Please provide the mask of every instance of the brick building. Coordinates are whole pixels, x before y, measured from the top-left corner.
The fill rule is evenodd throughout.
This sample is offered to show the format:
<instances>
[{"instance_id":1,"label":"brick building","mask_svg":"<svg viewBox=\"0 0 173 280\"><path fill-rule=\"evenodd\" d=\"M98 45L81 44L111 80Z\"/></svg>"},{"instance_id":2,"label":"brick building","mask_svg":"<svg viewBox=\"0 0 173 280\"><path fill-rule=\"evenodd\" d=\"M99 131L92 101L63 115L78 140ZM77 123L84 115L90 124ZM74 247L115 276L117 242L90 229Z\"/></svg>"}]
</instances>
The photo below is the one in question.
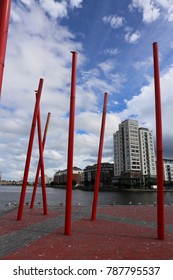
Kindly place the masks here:
<instances>
[{"instance_id":1,"label":"brick building","mask_svg":"<svg viewBox=\"0 0 173 280\"><path fill-rule=\"evenodd\" d=\"M54 175L54 183L58 184L59 185L65 185L67 181L67 169L63 170L61 170L57 171ZM77 167L73 167L73 174L72 178L73 184L80 184L82 180L82 178L83 170Z\"/></svg>"}]
</instances>

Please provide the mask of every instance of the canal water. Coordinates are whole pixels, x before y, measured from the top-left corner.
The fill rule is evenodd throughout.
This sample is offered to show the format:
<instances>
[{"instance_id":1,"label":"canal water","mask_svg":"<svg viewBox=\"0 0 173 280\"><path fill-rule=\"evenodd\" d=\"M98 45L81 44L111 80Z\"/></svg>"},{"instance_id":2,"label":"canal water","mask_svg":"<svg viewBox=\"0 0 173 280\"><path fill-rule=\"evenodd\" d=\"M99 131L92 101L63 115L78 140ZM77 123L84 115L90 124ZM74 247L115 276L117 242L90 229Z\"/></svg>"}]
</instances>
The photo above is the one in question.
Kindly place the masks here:
<instances>
[{"instance_id":1,"label":"canal water","mask_svg":"<svg viewBox=\"0 0 173 280\"><path fill-rule=\"evenodd\" d=\"M154 191L134 191L130 192L129 191L125 192L99 192L98 205L113 205L111 204L120 205L137 205L139 204L144 205L148 205L155 204L157 199L157 193ZM0 186L0 210L2 210L10 205L19 203L21 188L20 186ZM48 205L56 206L65 204L65 200L66 194L65 189L47 188L47 201ZM91 206L93 199L93 192L91 191L74 190L73 193L73 202L72 200L73 205ZM165 205L173 204L173 192L165 191L164 196L164 201ZM28 185L26 194L25 203L30 203L31 198L33 189L34 188ZM39 204L42 203L42 192L40 186L37 189L37 194L35 204Z\"/></svg>"}]
</instances>

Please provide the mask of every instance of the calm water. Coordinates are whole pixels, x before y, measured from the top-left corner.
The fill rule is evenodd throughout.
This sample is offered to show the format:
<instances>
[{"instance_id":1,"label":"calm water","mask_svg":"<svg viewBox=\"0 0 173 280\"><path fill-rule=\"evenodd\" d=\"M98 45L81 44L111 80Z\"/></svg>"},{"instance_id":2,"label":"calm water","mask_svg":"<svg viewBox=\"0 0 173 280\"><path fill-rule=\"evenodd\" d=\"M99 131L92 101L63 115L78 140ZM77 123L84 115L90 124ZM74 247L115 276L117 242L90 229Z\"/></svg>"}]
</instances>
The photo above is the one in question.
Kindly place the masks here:
<instances>
[{"instance_id":1,"label":"calm water","mask_svg":"<svg viewBox=\"0 0 173 280\"><path fill-rule=\"evenodd\" d=\"M154 204L157 199L157 192L99 192L99 199L98 204L101 205L112 205L110 204L126 205L130 204L135 205L140 204L144 205L149 204ZM19 203L20 195L21 191L21 187L17 186L0 186L0 210L4 209L8 203ZM73 205L81 205L85 206L92 205L93 196L93 192L84 191L80 190L73 190ZM61 189L47 188L47 201L49 205L56 205L65 204L65 190ZM166 204L173 203L173 192L165 192L164 199ZM32 194L33 187L27 187L27 191L26 195L25 202L30 202ZM42 203L42 195L41 188L37 187L37 194L36 198L35 203L36 204L40 202Z\"/></svg>"}]
</instances>

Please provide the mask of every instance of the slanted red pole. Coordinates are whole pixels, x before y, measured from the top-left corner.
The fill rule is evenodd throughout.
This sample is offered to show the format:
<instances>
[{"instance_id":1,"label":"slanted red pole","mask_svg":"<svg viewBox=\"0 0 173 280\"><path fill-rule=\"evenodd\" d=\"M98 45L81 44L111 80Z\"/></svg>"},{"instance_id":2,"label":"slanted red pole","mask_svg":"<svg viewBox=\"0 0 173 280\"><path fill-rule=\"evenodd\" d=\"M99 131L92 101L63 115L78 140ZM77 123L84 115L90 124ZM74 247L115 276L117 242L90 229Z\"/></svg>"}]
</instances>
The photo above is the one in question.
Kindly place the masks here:
<instances>
[{"instance_id":1,"label":"slanted red pole","mask_svg":"<svg viewBox=\"0 0 173 280\"><path fill-rule=\"evenodd\" d=\"M164 184L163 163L163 157L162 136L162 119L161 106L160 85L159 61L158 54L158 47L157 42L153 42L153 50L154 70L155 94L155 101L156 121L156 137L157 157L157 225L158 239L163 240L164 238Z\"/></svg>"},{"instance_id":2,"label":"slanted red pole","mask_svg":"<svg viewBox=\"0 0 173 280\"><path fill-rule=\"evenodd\" d=\"M47 215L47 205L46 188L45 180L44 163L43 154L42 137L41 125L40 110L40 105L39 107L37 119L38 136L39 148L40 161L41 177L42 192L43 206L44 211L44 215Z\"/></svg>"},{"instance_id":3,"label":"slanted red pole","mask_svg":"<svg viewBox=\"0 0 173 280\"><path fill-rule=\"evenodd\" d=\"M72 185L73 165L73 159L74 139L74 131L75 111L75 105L76 85L76 78L77 58L77 52L73 51L72 54L72 65L71 84L71 91L70 108L69 127L68 149L67 173L66 195L66 200L65 219L65 235L70 235L71 231L71 219L72 199Z\"/></svg>"},{"instance_id":4,"label":"slanted red pole","mask_svg":"<svg viewBox=\"0 0 173 280\"><path fill-rule=\"evenodd\" d=\"M41 164L40 166L41 162L40 164L40 160L39 158L38 167L37 165L37 170L35 180L33 191L32 197L31 199L30 208L32 209L34 206L35 196L36 198L36 193L38 182L40 170ZM51 114L50 111L47 116L46 124L45 126L43 140L42 142L43 150L44 151L45 144L47 135L48 128Z\"/></svg>"},{"instance_id":5,"label":"slanted red pole","mask_svg":"<svg viewBox=\"0 0 173 280\"><path fill-rule=\"evenodd\" d=\"M2 85L3 75L5 58L7 41L8 32L9 20L10 14L11 0L1 0L0 3L0 96L1 98Z\"/></svg>"},{"instance_id":6,"label":"slanted red pole","mask_svg":"<svg viewBox=\"0 0 173 280\"><path fill-rule=\"evenodd\" d=\"M107 107L108 93L105 93L104 98L103 112L102 117L102 122L101 126L100 139L98 155L97 167L95 183L94 190L94 194L92 210L91 220L95 220L96 218L97 207L98 201L98 196L100 181L101 166L102 154L104 139L105 124L106 118L106 111Z\"/></svg>"},{"instance_id":7,"label":"slanted red pole","mask_svg":"<svg viewBox=\"0 0 173 280\"><path fill-rule=\"evenodd\" d=\"M29 141L27 154L25 166L23 180L22 188L21 192L19 205L17 217L17 220L22 220L22 217L24 205L26 192L27 183L29 171L31 156L33 144L35 131L36 123L39 110L39 107L41 95L43 84L44 79L40 79L38 88L38 92L36 100L35 106L32 123L30 134L30 138Z\"/></svg>"}]
</instances>

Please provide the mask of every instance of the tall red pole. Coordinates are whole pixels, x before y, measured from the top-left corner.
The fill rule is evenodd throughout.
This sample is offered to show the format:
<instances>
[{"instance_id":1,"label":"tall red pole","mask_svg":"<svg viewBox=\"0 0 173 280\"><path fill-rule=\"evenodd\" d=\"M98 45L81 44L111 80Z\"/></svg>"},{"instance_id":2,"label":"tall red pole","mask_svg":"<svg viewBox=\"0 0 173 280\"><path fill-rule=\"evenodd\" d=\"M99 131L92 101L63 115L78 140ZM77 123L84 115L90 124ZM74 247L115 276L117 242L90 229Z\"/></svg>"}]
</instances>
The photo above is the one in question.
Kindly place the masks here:
<instances>
[{"instance_id":1,"label":"tall red pole","mask_svg":"<svg viewBox=\"0 0 173 280\"><path fill-rule=\"evenodd\" d=\"M104 98L104 103L103 107L102 120L100 136L100 140L98 154L97 168L96 175L94 190L94 194L93 201L92 211L91 220L95 220L96 218L97 207L98 201L98 196L100 181L101 166L102 154L104 139L105 124L106 118L106 111L107 107L108 93L105 93Z\"/></svg>"},{"instance_id":2,"label":"tall red pole","mask_svg":"<svg viewBox=\"0 0 173 280\"><path fill-rule=\"evenodd\" d=\"M162 119L161 106L160 85L159 61L158 54L158 47L157 42L153 42L153 50L154 70L155 94L155 101L156 121L156 137L157 157L157 225L158 239L163 240L164 238L164 185L163 164L163 157L162 136Z\"/></svg>"},{"instance_id":3,"label":"tall red pole","mask_svg":"<svg viewBox=\"0 0 173 280\"><path fill-rule=\"evenodd\" d=\"M77 52L73 51L72 54L72 65L71 84L71 91L70 108L69 127L68 149L67 173L66 195L66 201L65 220L65 235L70 235L71 231L71 219L72 199L72 185L73 165L73 159L74 139L74 131L75 111L75 105L76 85L76 78L77 58Z\"/></svg>"},{"instance_id":4,"label":"tall red pole","mask_svg":"<svg viewBox=\"0 0 173 280\"><path fill-rule=\"evenodd\" d=\"M36 100L35 106L32 123L30 134L30 139L29 139L27 155L26 160L24 172L22 188L20 198L19 206L18 211L17 220L22 220L22 217L24 205L26 192L27 183L29 171L31 156L33 144L35 131L36 123L39 110L39 107L41 95L43 84L44 79L40 79L37 93L38 92Z\"/></svg>"},{"instance_id":5,"label":"tall red pole","mask_svg":"<svg viewBox=\"0 0 173 280\"><path fill-rule=\"evenodd\" d=\"M8 34L8 30L10 14L11 0L1 0L0 3L0 98L1 96L2 85L4 66L6 50L7 38Z\"/></svg>"},{"instance_id":6,"label":"tall red pole","mask_svg":"<svg viewBox=\"0 0 173 280\"><path fill-rule=\"evenodd\" d=\"M40 161L41 177L42 193L43 203L44 215L47 215L47 205L46 188L45 180L44 163L43 154L42 137L41 125L40 110L40 105L39 107L37 119L38 136L39 148Z\"/></svg>"},{"instance_id":7,"label":"tall red pole","mask_svg":"<svg viewBox=\"0 0 173 280\"><path fill-rule=\"evenodd\" d=\"M40 160L39 158L38 167L37 165L37 170L35 180L33 191L32 197L31 199L30 208L32 209L34 207L34 203L36 195L36 193L38 182L40 170ZM51 113L49 112L47 116L47 118L45 127L43 139L42 143L43 147L43 152L44 150L46 139L47 133L50 119Z\"/></svg>"}]
</instances>

